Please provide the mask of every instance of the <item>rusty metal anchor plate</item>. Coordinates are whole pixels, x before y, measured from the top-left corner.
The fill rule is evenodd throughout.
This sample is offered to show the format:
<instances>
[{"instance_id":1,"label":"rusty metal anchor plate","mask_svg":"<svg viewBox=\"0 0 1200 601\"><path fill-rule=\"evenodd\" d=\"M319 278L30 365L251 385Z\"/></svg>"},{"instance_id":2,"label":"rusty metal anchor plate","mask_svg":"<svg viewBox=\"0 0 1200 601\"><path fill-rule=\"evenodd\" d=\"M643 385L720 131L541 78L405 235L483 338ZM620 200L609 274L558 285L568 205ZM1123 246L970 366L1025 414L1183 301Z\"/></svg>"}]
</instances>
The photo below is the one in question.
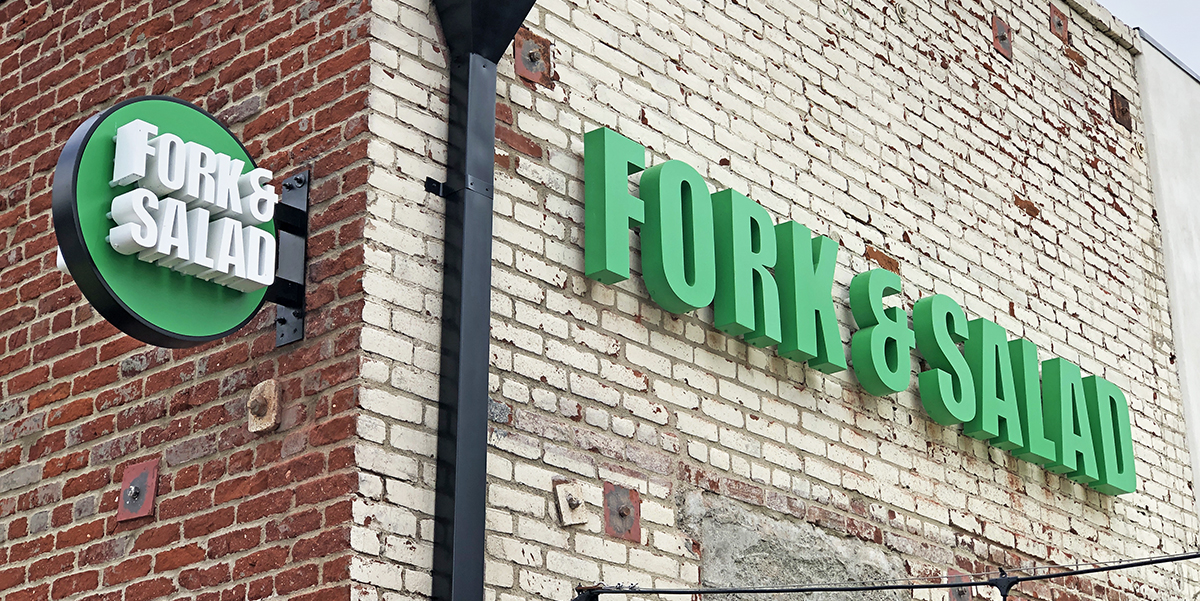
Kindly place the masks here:
<instances>
[{"instance_id":1,"label":"rusty metal anchor plate","mask_svg":"<svg viewBox=\"0 0 1200 601\"><path fill-rule=\"evenodd\" d=\"M970 601L970 588L964 586L949 589L949 595L950 601ZM952 569L948 572L947 583L964 583L969 582L968 576L956 570Z\"/></svg>"},{"instance_id":2,"label":"rusty metal anchor plate","mask_svg":"<svg viewBox=\"0 0 1200 601\"><path fill-rule=\"evenodd\" d=\"M551 61L551 45L549 40L536 35L524 28L520 28L514 39L515 65L516 73L521 79L533 84L537 84L552 88L554 85Z\"/></svg>"},{"instance_id":3,"label":"rusty metal anchor plate","mask_svg":"<svg viewBox=\"0 0 1200 601\"><path fill-rule=\"evenodd\" d=\"M1068 20L1065 14L1055 5L1051 2L1050 7L1050 24L1052 33L1057 37L1062 40L1064 44L1069 44Z\"/></svg>"},{"instance_id":4,"label":"rusty metal anchor plate","mask_svg":"<svg viewBox=\"0 0 1200 601\"><path fill-rule=\"evenodd\" d=\"M640 495L637 490L625 488L605 481L603 490L604 496L604 521L605 531L608 535L633 542L641 542L640 505Z\"/></svg>"},{"instance_id":5,"label":"rusty metal anchor plate","mask_svg":"<svg viewBox=\"0 0 1200 601\"><path fill-rule=\"evenodd\" d=\"M993 37L993 47L1005 57L1011 61L1013 58L1013 34L1011 29L1006 22L1001 19L998 15L994 15L992 19Z\"/></svg>"},{"instance_id":6,"label":"rusty metal anchor plate","mask_svg":"<svg viewBox=\"0 0 1200 601\"><path fill-rule=\"evenodd\" d=\"M119 492L119 501L117 515L117 521L125 521L147 516L153 513L157 482L159 460L155 459L128 466L124 470L121 488Z\"/></svg>"},{"instance_id":7,"label":"rusty metal anchor plate","mask_svg":"<svg viewBox=\"0 0 1200 601\"><path fill-rule=\"evenodd\" d=\"M1111 89L1111 109L1114 120L1128 130L1132 132L1133 123L1129 100L1114 89Z\"/></svg>"}]
</instances>

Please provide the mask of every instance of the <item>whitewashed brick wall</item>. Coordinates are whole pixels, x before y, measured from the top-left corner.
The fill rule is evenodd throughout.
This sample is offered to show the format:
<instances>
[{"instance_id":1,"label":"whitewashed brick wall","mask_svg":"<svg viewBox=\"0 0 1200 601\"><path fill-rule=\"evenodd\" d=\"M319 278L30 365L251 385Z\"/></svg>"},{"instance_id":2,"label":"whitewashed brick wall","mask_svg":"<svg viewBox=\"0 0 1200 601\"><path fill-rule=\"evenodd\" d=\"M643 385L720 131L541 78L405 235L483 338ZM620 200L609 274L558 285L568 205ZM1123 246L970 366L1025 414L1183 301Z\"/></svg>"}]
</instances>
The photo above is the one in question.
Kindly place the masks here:
<instances>
[{"instance_id":1,"label":"whitewashed brick wall","mask_svg":"<svg viewBox=\"0 0 1200 601\"><path fill-rule=\"evenodd\" d=\"M644 587L699 584L704 541L693 540L679 524L679 501L686 492L712 489L766 513L815 524L836 536L851 536L903 559L910 574L1131 558L1195 549L1198 542L1159 240L1145 158L1133 57L1141 41L1092 0L1055 3L1070 17L1071 51L1050 32L1045 1L799 0L792 2L539 0L525 26L553 43L554 88L532 87L516 79L511 51L499 65L499 127L541 149L535 157L500 141L497 149L490 392L496 408L489 438L487 599L569 599L577 583L638 583ZM678 158L699 169L713 189L733 187L764 205L777 220L794 219L841 244L834 292L847 351L853 323L846 301L851 276L876 266L865 254L873 248L899 261L905 310L921 297L938 292L1038 345L1042 359L1060 355L1117 384L1129 397L1140 479L1137 494L1106 497L929 420L914 386L889 398L866 395L849 371L827 376L717 332L709 309L672 316L651 303L639 276L611 287L583 277L583 133L607 126L651 149L651 164ZM425 177L445 178L446 48L429 0L373 0L370 178L362 408L358 462L363 469L352 546L367 557L351 566L358 599L391 601L426 597L430 588L443 200L422 190ZM1085 590L1110 599L1192 599L1200 589L1200 570L1191 564L1092 579ZM640 543L605 537L600 507L605 481L639 490L643 500ZM560 527L551 487L562 479L581 482L590 519L582 526ZM992 14L1014 26L1014 61L991 49ZM1122 129L1109 115L1110 87L1131 100L1135 131ZM1038 598L1060 598L1053 585L1034 589Z\"/></svg>"}]
</instances>

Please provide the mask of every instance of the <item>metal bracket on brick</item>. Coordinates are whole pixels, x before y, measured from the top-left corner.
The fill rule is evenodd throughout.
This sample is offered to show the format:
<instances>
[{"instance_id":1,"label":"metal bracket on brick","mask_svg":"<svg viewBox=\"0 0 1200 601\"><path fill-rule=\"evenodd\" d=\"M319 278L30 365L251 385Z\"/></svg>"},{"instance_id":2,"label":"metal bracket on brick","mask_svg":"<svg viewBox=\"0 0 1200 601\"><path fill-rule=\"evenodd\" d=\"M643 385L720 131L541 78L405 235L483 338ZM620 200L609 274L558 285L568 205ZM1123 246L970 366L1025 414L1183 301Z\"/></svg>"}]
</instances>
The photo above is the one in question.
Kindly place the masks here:
<instances>
[{"instance_id":1,"label":"metal bracket on brick","mask_svg":"<svg viewBox=\"0 0 1200 601\"><path fill-rule=\"evenodd\" d=\"M1057 37L1062 40L1064 44L1069 44L1068 20L1065 14L1051 2L1050 7L1050 24L1052 33Z\"/></svg>"},{"instance_id":2,"label":"metal bracket on brick","mask_svg":"<svg viewBox=\"0 0 1200 601\"><path fill-rule=\"evenodd\" d=\"M1001 19L998 15L994 15L992 19L993 37L993 47L1005 57L1011 61L1013 58L1013 32L1006 22Z\"/></svg>"},{"instance_id":3,"label":"metal bracket on brick","mask_svg":"<svg viewBox=\"0 0 1200 601\"><path fill-rule=\"evenodd\" d=\"M587 511L583 500L582 485L578 482L560 482L554 486L554 490L562 525L566 526L571 525L583 524L587 522Z\"/></svg>"},{"instance_id":4,"label":"metal bracket on brick","mask_svg":"<svg viewBox=\"0 0 1200 601\"><path fill-rule=\"evenodd\" d=\"M964 586L949 589L949 593L950 601L970 601L970 589ZM970 582L967 576L953 569L948 571L947 580L948 583Z\"/></svg>"},{"instance_id":5,"label":"metal bracket on brick","mask_svg":"<svg viewBox=\"0 0 1200 601\"><path fill-rule=\"evenodd\" d=\"M279 382L273 378L259 383L253 388L247 402L247 420L248 430L253 433L273 431L280 424L280 389Z\"/></svg>"},{"instance_id":6,"label":"metal bracket on brick","mask_svg":"<svg viewBox=\"0 0 1200 601\"><path fill-rule=\"evenodd\" d=\"M311 179L311 172L307 171L283 180L281 200L275 207L275 223L277 230L277 264L276 281L268 288L267 299L277 304L276 330L276 346L280 347L304 339L306 252L308 230L308 204Z\"/></svg>"},{"instance_id":7,"label":"metal bracket on brick","mask_svg":"<svg viewBox=\"0 0 1200 601\"><path fill-rule=\"evenodd\" d=\"M153 513L157 482L158 460L155 459L125 467L119 497L119 504L116 519L121 522L147 516Z\"/></svg>"},{"instance_id":8,"label":"metal bracket on brick","mask_svg":"<svg viewBox=\"0 0 1200 601\"><path fill-rule=\"evenodd\" d=\"M520 28L515 36L514 45L516 74L522 79L528 82L552 88L554 84L551 60L551 45L549 40L533 34L524 28Z\"/></svg>"},{"instance_id":9,"label":"metal bracket on brick","mask_svg":"<svg viewBox=\"0 0 1200 601\"><path fill-rule=\"evenodd\" d=\"M604 486L604 525L606 534L615 537L634 542L641 542L640 505L640 493L635 489L628 489L605 481Z\"/></svg>"},{"instance_id":10,"label":"metal bracket on brick","mask_svg":"<svg viewBox=\"0 0 1200 601\"><path fill-rule=\"evenodd\" d=\"M1133 123L1129 100L1113 88L1111 91L1111 110L1114 120L1128 130L1132 132Z\"/></svg>"}]
</instances>

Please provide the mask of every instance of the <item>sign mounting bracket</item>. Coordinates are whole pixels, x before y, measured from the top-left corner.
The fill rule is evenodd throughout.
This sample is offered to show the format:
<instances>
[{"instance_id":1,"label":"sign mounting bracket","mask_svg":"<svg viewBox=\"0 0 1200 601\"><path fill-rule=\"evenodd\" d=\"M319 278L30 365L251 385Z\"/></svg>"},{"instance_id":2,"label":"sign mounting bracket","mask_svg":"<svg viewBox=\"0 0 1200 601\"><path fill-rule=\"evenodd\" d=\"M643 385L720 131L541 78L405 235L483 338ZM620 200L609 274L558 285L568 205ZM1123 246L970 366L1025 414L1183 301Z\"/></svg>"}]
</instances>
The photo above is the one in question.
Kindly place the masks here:
<instances>
[{"instance_id":1,"label":"sign mounting bracket","mask_svg":"<svg viewBox=\"0 0 1200 601\"><path fill-rule=\"evenodd\" d=\"M311 171L306 171L284 179L280 200L275 209L275 221L277 229L277 272L275 281L268 289L266 299L276 304L276 348L304 339L305 299L306 249L308 233L308 202L311 183Z\"/></svg>"}]
</instances>

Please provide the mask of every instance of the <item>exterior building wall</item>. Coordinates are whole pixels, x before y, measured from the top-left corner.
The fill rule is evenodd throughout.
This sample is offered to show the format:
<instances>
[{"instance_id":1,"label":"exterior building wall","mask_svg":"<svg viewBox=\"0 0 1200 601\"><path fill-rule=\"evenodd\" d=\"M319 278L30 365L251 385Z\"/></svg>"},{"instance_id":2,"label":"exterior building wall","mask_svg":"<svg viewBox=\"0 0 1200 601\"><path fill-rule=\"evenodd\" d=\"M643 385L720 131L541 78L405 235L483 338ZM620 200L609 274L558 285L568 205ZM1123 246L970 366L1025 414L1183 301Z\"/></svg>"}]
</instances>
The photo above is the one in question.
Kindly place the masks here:
<instances>
[{"instance_id":1,"label":"exterior building wall","mask_svg":"<svg viewBox=\"0 0 1200 601\"><path fill-rule=\"evenodd\" d=\"M1182 397L1188 424L1188 438L1194 474L1200 457L1200 407L1196 399L1195 365L1200 359L1200 348L1195 338L1195 314L1188 309L1195 305L1197 292L1200 288L1200 273L1197 269L1200 217L1192 206L1196 190L1200 188L1200 174L1192 167L1200 157L1200 144L1191 133L1200 129L1200 81L1152 43L1143 43L1144 53L1138 56L1137 69L1146 118L1146 137L1156 205L1162 229L1167 281L1169 285L1174 335Z\"/></svg>"},{"instance_id":2,"label":"exterior building wall","mask_svg":"<svg viewBox=\"0 0 1200 601\"><path fill-rule=\"evenodd\" d=\"M1051 34L1046 3L836 0L757 3L542 0L524 25L552 44L552 78L537 84L518 78L511 51L499 64L493 265L486 563L487 600L569 599L578 583L696 586L868 580L1143 557L1197 548L1196 515L1160 234L1151 187L1135 61L1142 41L1091 0L1054 4L1069 19L1070 44ZM288 3L39 3L11 0L0 7L0 378L0 599L286 599L399 600L429 598L432 585L444 200L423 190L426 177L445 180L448 52L429 0ZM610 287L584 277L583 135L604 126L648 147L648 165L679 158L701 171L711 190L732 188L763 204L776 222L791 218L841 244L833 289L845 351L856 328L847 303L852 276L880 265L901 274L903 311L935 292L1037 344L1041 359L1061 356L1118 385L1129 398L1139 479L1135 494L1108 497L930 420L915 386L888 397L866 394L850 370L828 376L717 331L711 308L673 316L652 303L640 276L639 234L630 234L634 277ZM230 339L187 351L150 350L103 323L54 265L49 183L59 149L80 121L121 99L149 93L175 95L215 113L278 177L313 169L306 339L276 350L270 308ZM1189 563L1022 587L1015 592L1037 599L1190 599L1200 592L1200 574ZM117 487L126 464L160 457L160 493L154 517L116 523ZM278 432L250 436L244 420L250 386L273 377L283 385L285 413ZM605 483L637 490L641 525L630 541L607 535L602 507ZM579 484L585 523L562 526L553 486ZM1013 60L991 49L994 13L1014 27ZM1113 90L1130 100L1132 127L1126 130L1109 115ZM913 374L929 367L913 353Z\"/></svg>"},{"instance_id":3,"label":"exterior building wall","mask_svg":"<svg viewBox=\"0 0 1200 601\"><path fill-rule=\"evenodd\" d=\"M362 232L365 221L367 124L361 110L367 96L368 10L364 3L218 2L42 2L17 0L0 5L0 313L0 594L5 601L52 599L120 600L167 599L335 599L348 597L350 496L356 485L352 445L360 354ZM276 350L273 307L264 309L247 328L230 338L188 350L153 349L119 333L85 302L70 276L55 270L56 244L50 216L52 171L66 139L83 120L123 99L150 93L181 97L213 113L243 141L254 158L282 178L309 168L316 174L311 190L307 338L296 345ZM155 516L124 522L114 520L124 467L157 457L160 467ZM274 378L280 383L285 404L280 429L267 435L251 435L246 426L246 399L253 384Z\"/></svg>"},{"instance_id":4,"label":"exterior building wall","mask_svg":"<svg viewBox=\"0 0 1200 601\"><path fill-rule=\"evenodd\" d=\"M829 0L824 2L537 2L525 27L553 43L553 86L533 84L516 77L512 54L501 61L497 129L487 564L488 599L570 598L574 584L599 581L646 586L760 584L926 575L1145 556L1194 548L1196 525L1157 218L1151 194L1134 60L1141 40L1094 2L1053 3L1069 18L1070 45L1052 35L1045 2L898 3ZM678 158L699 169L712 189L734 188L765 206L776 221L793 219L841 243L834 291L846 346L854 328L846 293L852 275L880 265L902 275L905 311L920 297L942 292L962 304L969 318L985 317L1038 344L1041 360L1060 355L1117 384L1130 398L1139 481L1137 494L1108 497L931 421L915 389L882 398L865 394L850 371L827 376L716 331L710 309L672 316L652 303L640 278L634 233L634 278L609 287L583 277L583 134L603 125L649 148L647 166ZM422 190L422 179L444 175L447 53L430 3L375 1L370 120L373 141L365 290L362 499L351 544L364 558L352 575L361 599L404 599L427 592L431 546L442 200ZM1191 598L1198 588L1194 567L1180 567L1022 588L1035 598ZM641 496L641 533L636 543L605 535L601 490L605 481L638 490ZM561 480L582 483L588 523L561 527L552 487ZM993 13L1015 27L1014 58L1008 61L991 48ZM803 548L880 560L792 562ZM1132 130L1110 116L1112 90L1131 100ZM747 556L780 555L780 561L740 561L731 548ZM914 373L928 367L915 355Z\"/></svg>"}]
</instances>

